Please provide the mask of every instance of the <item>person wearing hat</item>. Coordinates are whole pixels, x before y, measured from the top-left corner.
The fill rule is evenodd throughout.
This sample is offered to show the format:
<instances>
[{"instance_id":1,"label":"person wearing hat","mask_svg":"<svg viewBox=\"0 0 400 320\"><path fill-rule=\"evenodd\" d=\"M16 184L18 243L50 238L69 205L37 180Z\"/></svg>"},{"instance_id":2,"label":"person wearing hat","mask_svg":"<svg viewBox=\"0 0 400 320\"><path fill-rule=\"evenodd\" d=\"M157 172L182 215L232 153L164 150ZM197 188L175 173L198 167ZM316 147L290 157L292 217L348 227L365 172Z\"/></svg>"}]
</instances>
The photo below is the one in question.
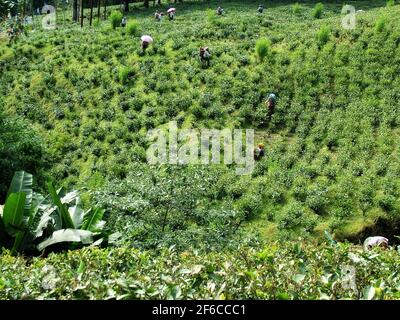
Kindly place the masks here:
<instances>
[{"instance_id":1,"label":"person wearing hat","mask_svg":"<svg viewBox=\"0 0 400 320\"><path fill-rule=\"evenodd\" d=\"M363 246L363 247L365 251L369 251L376 247L379 247L387 250L389 241L387 238L380 236L372 236L374 237L369 237L364 241Z\"/></svg>"},{"instance_id":2,"label":"person wearing hat","mask_svg":"<svg viewBox=\"0 0 400 320\"><path fill-rule=\"evenodd\" d=\"M210 62L211 57L211 53L209 52L209 48L207 47L201 47L199 52L200 60L202 63L203 64L207 64L208 67Z\"/></svg>"},{"instance_id":3,"label":"person wearing hat","mask_svg":"<svg viewBox=\"0 0 400 320\"><path fill-rule=\"evenodd\" d=\"M270 93L265 103L267 106L269 113L269 117L270 119L275 110L276 100L277 99L275 94L274 93Z\"/></svg>"},{"instance_id":4,"label":"person wearing hat","mask_svg":"<svg viewBox=\"0 0 400 320\"><path fill-rule=\"evenodd\" d=\"M127 18L128 17L124 16L121 22L121 27L126 27L127 23Z\"/></svg>"},{"instance_id":5,"label":"person wearing hat","mask_svg":"<svg viewBox=\"0 0 400 320\"><path fill-rule=\"evenodd\" d=\"M264 10L264 6L261 4L260 3L257 10L259 14L262 14Z\"/></svg>"},{"instance_id":6,"label":"person wearing hat","mask_svg":"<svg viewBox=\"0 0 400 320\"><path fill-rule=\"evenodd\" d=\"M254 150L254 159L256 160L260 160L263 156L264 158L265 152L265 147L263 143L259 143L255 149Z\"/></svg>"},{"instance_id":7,"label":"person wearing hat","mask_svg":"<svg viewBox=\"0 0 400 320\"><path fill-rule=\"evenodd\" d=\"M156 20L159 22L161 22L163 14L164 13L160 12L157 10L154 15Z\"/></svg>"},{"instance_id":8,"label":"person wearing hat","mask_svg":"<svg viewBox=\"0 0 400 320\"><path fill-rule=\"evenodd\" d=\"M224 9L220 6L219 5L216 11L217 15L223 15L224 11Z\"/></svg>"}]
</instances>

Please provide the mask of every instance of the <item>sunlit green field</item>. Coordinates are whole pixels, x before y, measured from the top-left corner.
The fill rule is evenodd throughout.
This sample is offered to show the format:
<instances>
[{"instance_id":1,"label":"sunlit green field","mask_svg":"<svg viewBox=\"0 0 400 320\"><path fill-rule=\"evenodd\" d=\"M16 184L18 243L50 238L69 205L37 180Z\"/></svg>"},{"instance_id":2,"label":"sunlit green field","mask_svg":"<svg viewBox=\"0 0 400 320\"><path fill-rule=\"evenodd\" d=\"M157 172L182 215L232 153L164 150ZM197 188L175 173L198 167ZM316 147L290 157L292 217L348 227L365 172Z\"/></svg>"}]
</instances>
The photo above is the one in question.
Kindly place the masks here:
<instances>
[{"instance_id":1,"label":"sunlit green field","mask_svg":"<svg viewBox=\"0 0 400 320\"><path fill-rule=\"evenodd\" d=\"M324 234L330 234L338 241L359 244L369 235L385 235L393 245L398 242L400 214L399 106L400 70L400 5L386 7L386 1L348 1L357 10L355 30L342 28L342 2L326 1L320 17L315 17L315 1L301 1L295 6L292 1L276 1L267 4L264 14L257 14L258 1L218 1L226 9L223 16L215 15L216 1L177 4L176 20L154 21L154 8L145 9L132 4L127 22L137 21L137 27L112 29L110 21L95 18L92 28L85 19L83 28L69 21L69 12L57 15L57 30L43 30L38 22L10 46L5 40L0 43L0 111L21 121L18 125L30 129L32 140L17 148L31 152L26 159L18 156L3 165L0 199L2 203L15 170L26 170L35 175L34 190L46 194L45 180L52 179L56 186L80 190L84 207L96 206L104 209L107 232L116 235L110 248L52 255L46 260L37 259L23 270L40 273L45 264L57 263L66 254L68 261L62 272L75 272L85 280L85 270L104 270L105 255L132 254L150 269L156 266L174 280L156 284L156 275L145 278L146 271L132 271L137 265L109 267L129 282L121 285L113 275L112 283L99 294L93 282L82 289L44 291L33 280L29 296L76 298L136 297L143 298L313 298L368 297L370 286L376 289L374 298L398 298L399 279L396 273L398 253L394 247L375 260L357 246L328 246ZM266 155L248 176L236 176L234 165L147 166L148 130L167 127L170 121L176 121L180 128L255 129L257 142L266 144ZM364 267L357 294L329 289L340 272L341 264L351 263L347 256L350 251L364 256L370 265ZM176 254L185 280L175 280L182 275L162 258L149 258L157 249L175 246ZM23 291L18 279L8 280L0 275L0 287L14 287L0 298L20 298ZM270 120L264 100L271 91L278 95L276 110ZM213 292L204 287L211 275L226 269L229 279L213 279L218 287ZM212 55L211 64L206 67L199 62L198 53L201 46L208 46ZM256 41L266 38L269 44L264 59L256 54ZM239 245L254 251L247 260L235 262ZM155 41L144 54L140 47L140 36L151 35ZM292 265L291 276L279 273L277 262ZM1 258L7 269L22 260L5 255ZM213 256L223 251L226 264L235 261L234 272ZM372 276L376 263L385 263L389 268ZM307 288L301 285L304 278L314 277ZM80 266L78 258L81 254L88 259ZM108 279L109 274L103 273L97 281ZM89 265L92 255L99 265ZM233 289L235 281L247 283ZM274 249L266 254L269 242ZM304 251L296 243L306 245Z\"/></svg>"}]
</instances>

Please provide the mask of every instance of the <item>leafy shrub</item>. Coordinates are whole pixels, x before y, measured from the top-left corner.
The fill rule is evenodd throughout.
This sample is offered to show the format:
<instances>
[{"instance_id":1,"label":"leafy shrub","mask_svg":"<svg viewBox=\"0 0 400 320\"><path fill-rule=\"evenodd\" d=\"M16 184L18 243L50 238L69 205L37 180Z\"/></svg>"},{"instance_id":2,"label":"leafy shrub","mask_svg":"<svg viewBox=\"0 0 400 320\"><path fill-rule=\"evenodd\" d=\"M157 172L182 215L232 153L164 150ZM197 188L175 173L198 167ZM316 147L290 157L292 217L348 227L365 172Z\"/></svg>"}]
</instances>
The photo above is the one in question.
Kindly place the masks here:
<instances>
[{"instance_id":1,"label":"leafy shrub","mask_svg":"<svg viewBox=\"0 0 400 320\"><path fill-rule=\"evenodd\" d=\"M121 12L117 11L114 11L110 14L109 19L110 23L112 28L115 29L120 26L121 22L123 17Z\"/></svg>"},{"instance_id":2,"label":"leafy shrub","mask_svg":"<svg viewBox=\"0 0 400 320\"><path fill-rule=\"evenodd\" d=\"M214 10L210 9L209 8L206 12L207 20L209 24L214 25L219 25L220 23L219 19Z\"/></svg>"},{"instance_id":3,"label":"leafy shrub","mask_svg":"<svg viewBox=\"0 0 400 320\"><path fill-rule=\"evenodd\" d=\"M258 39L256 43L256 52L260 60L262 60L270 54L271 46L271 41L267 39Z\"/></svg>"},{"instance_id":4,"label":"leafy shrub","mask_svg":"<svg viewBox=\"0 0 400 320\"><path fill-rule=\"evenodd\" d=\"M173 248L160 250L157 254L132 248L87 248L60 254L52 254L45 258L32 258L29 262L23 257L11 257L8 251L3 251L0 257L2 271L0 299L55 299L60 300L91 299L196 299L200 300L225 299L346 299L398 299L399 278L394 276L398 270L398 252L393 250L380 251L378 256L375 252L362 252L359 246L343 244L334 247L330 244L323 243L318 246L305 243L304 239L295 242L273 243L267 245L249 242L236 246L229 251L202 254L190 252L180 253ZM362 260L357 266L357 292L336 284L346 277L343 271L343 265L349 264L349 257ZM225 273L221 277L221 269ZM117 242L118 236L112 241ZM230 290L220 290L226 287Z\"/></svg>"},{"instance_id":5,"label":"leafy shrub","mask_svg":"<svg viewBox=\"0 0 400 320\"><path fill-rule=\"evenodd\" d=\"M297 15L298 14L301 12L302 8L302 6L298 3L296 3L292 5L292 12Z\"/></svg>"},{"instance_id":6,"label":"leafy shrub","mask_svg":"<svg viewBox=\"0 0 400 320\"><path fill-rule=\"evenodd\" d=\"M391 7L395 5L395 0L387 0L386 5L387 3L387 7Z\"/></svg>"},{"instance_id":7,"label":"leafy shrub","mask_svg":"<svg viewBox=\"0 0 400 320\"><path fill-rule=\"evenodd\" d=\"M139 29L139 25L138 21L134 20L130 20L127 25L127 30L128 34L133 36L136 35Z\"/></svg>"},{"instance_id":8,"label":"leafy shrub","mask_svg":"<svg viewBox=\"0 0 400 320\"><path fill-rule=\"evenodd\" d=\"M375 24L375 30L378 32L383 32L385 30L387 22L387 19L384 17L379 17Z\"/></svg>"},{"instance_id":9,"label":"leafy shrub","mask_svg":"<svg viewBox=\"0 0 400 320\"><path fill-rule=\"evenodd\" d=\"M125 66L119 69L119 79L120 83L124 85L127 84L130 79L134 74L133 68Z\"/></svg>"},{"instance_id":10,"label":"leafy shrub","mask_svg":"<svg viewBox=\"0 0 400 320\"><path fill-rule=\"evenodd\" d=\"M312 13L312 17L317 18L315 19L319 19L321 18L323 13L324 7L323 3L319 2L321 3L317 3L313 9Z\"/></svg>"},{"instance_id":11,"label":"leafy shrub","mask_svg":"<svg viewBox=\"0 0 400 320\"><path fill-rule=\"evenodd\" d=\"M321 26L317 34L317 42L320 47L324 46L329 40L330 39L331 31L329 27L325 25L323 26Z\"/></svg>"},{"instance_id":12,"label":"leafy shrub","mask_svg":"<svg viewBox=\"0 0 400 320\"><path fill-rule=\"evenodd\" d=\"M39 175L41 181L41 169L45 169L48 165L46 161L47 153L44 143L34 130L23 120L11 118L2 113L0 108L0 203L4 201L9 181L11 181L15 171L21 170L25 169Z\"/></svg>"}]
</instances>

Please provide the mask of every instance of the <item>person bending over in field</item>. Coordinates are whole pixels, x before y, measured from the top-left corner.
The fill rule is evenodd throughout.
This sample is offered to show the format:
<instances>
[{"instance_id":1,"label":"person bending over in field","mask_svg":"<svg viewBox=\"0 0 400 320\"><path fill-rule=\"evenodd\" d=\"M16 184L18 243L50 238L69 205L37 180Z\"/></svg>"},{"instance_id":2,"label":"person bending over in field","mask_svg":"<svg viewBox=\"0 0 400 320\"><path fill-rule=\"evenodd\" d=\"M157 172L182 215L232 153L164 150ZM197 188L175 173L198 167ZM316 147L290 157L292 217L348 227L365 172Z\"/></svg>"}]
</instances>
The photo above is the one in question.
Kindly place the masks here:
<instances>
[{"instance_id":1,"label":"person bending over in field","mask_svg":"<svg viewBox=\"0 0 400 320\"><path fill-rule=\"evenodd\" d=\"M257 10L259 14L262 14L264 10L264 6L260 4L259 5Z\"/></svg>"},{"instance_id":2,"label":"person bending over in field","mask_svg":"<svg viewBox=\"0 0 400 320\"><path fill-rule=\"evenodd\" d=\"M145 40L142 40L141 43L142 52L144 53L149 46L150 44L150 42Z\"/></svg>"},{"instance_id":3,"label":"person bending over in field","mask_svg":"<svg viewBox=\"0 0 400 320\"><path fill-rule=\"evenodd\" d=\"M121 22L121 27L126 27L127 23L127 17L126 16L124 17L123 18Z\"/></svg>"},{"instance_id":4,"label":"person bending over in field","mask_svg":"<svg viewBox=\"0 0 400 320\"><path fill-rule=\"evenodd\" d=\"M218 6L217 11L216 9L217 15L223 15L224 13L224 9L222 7Z\"/></svg>"},{"instance_id":5,"label":"person bending over in field","mask_svg":"<svg viewBox=\"0 0 400 320\"><path fill-rule=\"evenodd\" d=\"M385 249L387 249L389 240L387 238L380 236L376 236L372 237L368 237L364 242L363 247L365 251L369 251L371 250L375 247L379 247Z\"/></svg>"},{"instance_id":6,"label":"person bending over in field","mask_svg":"<svg viewBox=\"0 0 400 320\"><path fill-rule=\"evenodd\" d=\"M209 52L209 48L207 47L201 47L200 50L199 54L201 63L204 65L206 64L208 67L210 62L211 57L211 53Z\"/></svg>"},{"instance_id":7,"label":"person bending over in field","mask_svg":"<svg viewBox=\"0 0 400 320\"><path fill-rule=\"evenodd\" d=\"M157 10L154 15L156 20L159 22L161 22L163 13L161 11L161 13Z\"/></svg>"},{"instance_id":8,"label":"person bending over in field","mask_svg":"<svg viewBox=\"0 0 400 320\"><path fill-rule=\"evenodd\" d=\"M169 11L171 12L168 12L169 21L175 20L174 19L175 12L173 11Z\"/></svg>"},{"instance_id":9,"label":"person bending over in field","mask_svg":"<svg viewBox=\"0 0 400 320\"><path fill-rule=\"evenodd\" d=\"M265 103L266 103L268 109L269 117L270 119L273 114L275 110L276 100L276 95L273 93L271 93L268 97Z\"/></svg>"},{"instance_id":10,"label":"person bending over in field","mask_svg":"<svg viewBox=\"0 0 400 320\"><path fill-rule=\"evenodd\" d=\"M265 147L263 143L259 143L257 147L254 150L254 159L257 161L261 159L263 156L264 158L265 152Z\"/></svg>"}]
</instances>

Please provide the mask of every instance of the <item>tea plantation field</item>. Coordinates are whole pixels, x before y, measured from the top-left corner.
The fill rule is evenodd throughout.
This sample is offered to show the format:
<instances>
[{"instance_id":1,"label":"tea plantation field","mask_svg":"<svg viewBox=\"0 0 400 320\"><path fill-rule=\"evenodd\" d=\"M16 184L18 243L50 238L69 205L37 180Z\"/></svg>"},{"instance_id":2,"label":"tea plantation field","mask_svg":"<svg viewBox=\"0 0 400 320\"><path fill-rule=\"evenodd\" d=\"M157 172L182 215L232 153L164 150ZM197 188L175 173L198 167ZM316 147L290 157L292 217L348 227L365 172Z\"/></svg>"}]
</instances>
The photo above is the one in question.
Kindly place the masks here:
<instances>
[{"instance_id":1,"label":"tea plantation field","mask_svg":"<svg viewBox=\"0 0 400 320\"><path fill-rule=\"evenodd\" d=\"M44 30L37 24L10 45L5 40L0 43L0 203L4 203L9 185L16 170L24 170L34 175L33 191L43 194L49 193L45 182L51 178L57 187L79 190L82 208L96 207L104 209L106 241L99 245L107 248L88 248L56 253L27 260L4 251L0 259L0 298L143 298L278 299L399 298L400 285L398 245L400 233L400 103L400 5L387 5L386 1L348 1L357 9L355 30L342 28L342 2L325 1L319 13L315 1L267 1L264 13L257 14L258 1L212 1L180 2L174 21L154 19L154 9L131 4L127 28L113 27L109 20L96 20L91 28L85 18L83 29L59 14L56 30ZM237 176L234 165L149 166L146 162L146 151L151 143L145 138L149 129L167 128L169 121L176 121L180 129L255 129L256 143L265 143L265 156L258 162L250 175ZM392 246L389 250L364 253L359 245L370 235L385 235ZM355 264L359 276L356 290L343 290L339 285L341 266ZM274 114L270 118L264 102L271 91L278 97ZM198 53L202 46L208 46L212 55L209 67L200 63ZM140 47L140 36L149 34L155 40L144 54ZM265 39L264 54L257 54L260 39ZM217 5L224 7L224 16L215 15Z\"/></svg>"}]
</instances>

